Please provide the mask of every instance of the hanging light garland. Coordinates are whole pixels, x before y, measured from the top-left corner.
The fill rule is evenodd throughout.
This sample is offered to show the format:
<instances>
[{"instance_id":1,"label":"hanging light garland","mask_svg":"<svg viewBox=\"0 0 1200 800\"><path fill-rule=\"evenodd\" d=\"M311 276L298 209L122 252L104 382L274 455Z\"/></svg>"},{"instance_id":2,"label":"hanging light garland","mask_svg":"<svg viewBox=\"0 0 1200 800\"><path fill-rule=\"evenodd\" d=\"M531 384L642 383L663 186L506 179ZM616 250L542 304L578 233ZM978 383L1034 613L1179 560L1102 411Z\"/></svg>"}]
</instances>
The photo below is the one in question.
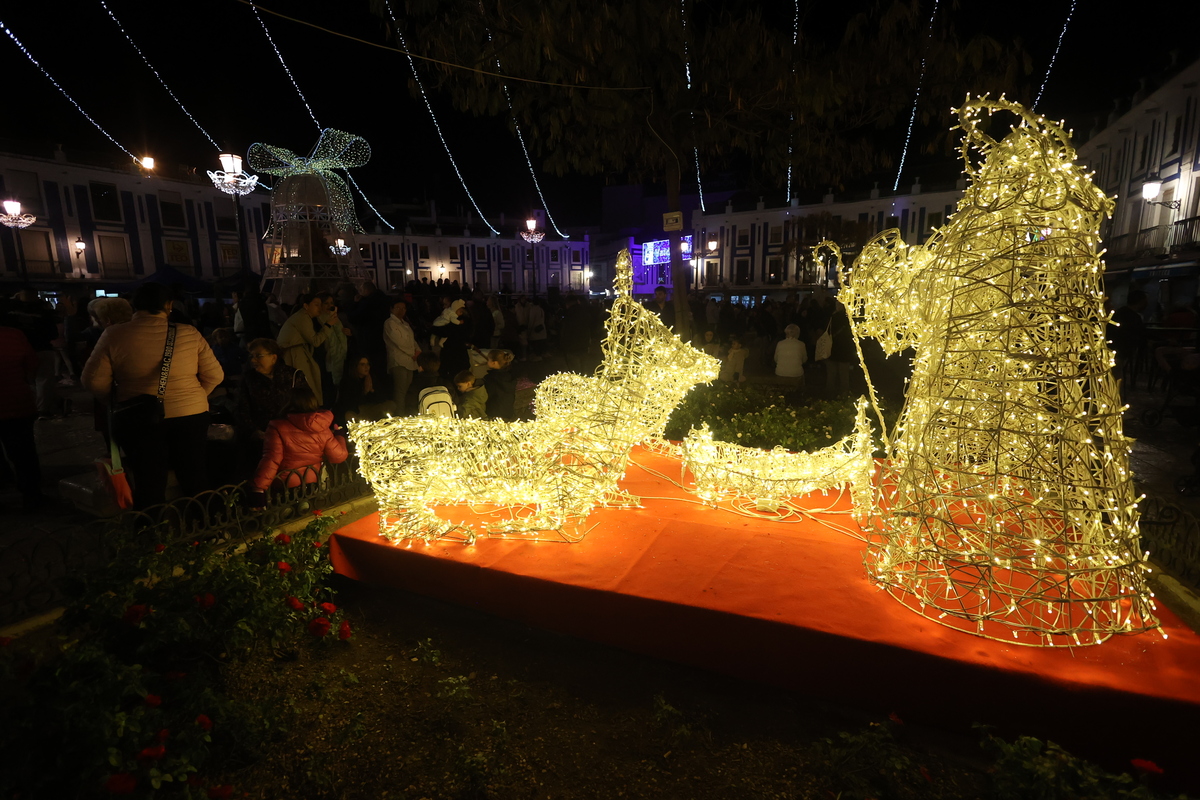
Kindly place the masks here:
<instances>
[{"instance_id":1,"label":"hanging light garland","mask_svg":"<svg viewBox=\"0 0 1200 800\"><path fill-rule=\"evenodd\" d=\"M1071 0L1069 9L1054 50L1038 93L1033 104L1032 108L1035 109L1039 103L1047 85L1050 75L1062 46L1063 41L1069 25L1074 14L1077 0Z\"/></svg>"},{"instance_id":2,"label":"hanging light garland","mask_svg":"<svg viewBox=\"0 0 1200 800\"><path fill-rule=\"evenodd\" d=\"M942 624L1010 643L1049 646L1097 644L1116 634L1157 628L1129 463L1130 440L1123 436L1121 403L1106 342L1099 227L1114 205L1077 163L1066 131L1007 99L980 97L957 110L963 134L962 154L969 185L953 217L922 246L906 245L899 231L885 231L868 243L843 281L842 295L858 336L874 336L890 354L912 346L916 354L903 408L872 505L878 521L866 556L870 576L902 604ZM1013 113L1019 121L1000 142L984 134L980 121L998 111Z\"/></svg>"},{"instance_id":3,"label":"hanging light garland","mask_svg":"<svg viewBox=\"0 0 1200 800\"><path fill-rule=\"evenodd\" d=\"M683 46L684 50L686 87L690 93L692 87L692 81L690 63L690 56L687 32L687 19L686 6L687 0L680 0L681 20L683 31ZM698 146L693 146L698 194L701 212L706 211L701 176ZM695 126L695 120L694 111L688 111L694 134Z\"/></svg>"},{"instance_id":4,"label":"hanging light garland","mask_svg":"<svg viewBox=\"0 0 1200 800\"><path fill-rule=\"evenodd\" d=\"M932 37L933 30L932 26L938 10L939 0L934 0L933 8L927 24L927 32L926 39L923 45L918 82L916 88L912 109L894 185L892 190L897 192L911 140L911 136L915 123L921 90L926 69L926 58L929 42Z\"/></svg>"},{"instance_id":5,"label":"hanging light garland","mask_svg":"<svg viewBox=\"0 0 1200 800\"><path fill-rule=\"evenodd\" d=\"M474 208L490 231L498 236L500 232L489 223L467 186L464 178L450 149L416 69L415 62L411 56L406 54L414 80L432 121L440 141L463 188ZM393 30L403 49L408 49L389 0L384 0L384 5L393 24Z\"/></svg>"},{"instance_id":6,"label":"hanging light garland","mask_svg":"<svg viewBox=\"0 0 1200 800\"><path fill-rule=\"evenodd\" d=\"M67 100L98 130L112 143L119 149L141 164L141 160L121 144L87 113L82 107L50 74L34 57L7 25L0 19L0 27L4 32L22 52L42 73Z\"/></svg>"},{"instance_id":7,"label":"hanging light garland","mask_svg":"<svg viewBox=\"0 0 1200 800\"><path fill-rule=\"evenodd\" d=\"M794 151L794 134L790 131L795 121L795 115L793 111L789 116L788 159L786 181L786 199L789 205L792 199L792 174L793 170L792 159ZM794 5L792 41L793 50L797 47L800 15L800 5L799 0L795 0ZM793 53L793 60L791 70L793 77L795 76L795 53Z\"/></svg>"}]
</instances>

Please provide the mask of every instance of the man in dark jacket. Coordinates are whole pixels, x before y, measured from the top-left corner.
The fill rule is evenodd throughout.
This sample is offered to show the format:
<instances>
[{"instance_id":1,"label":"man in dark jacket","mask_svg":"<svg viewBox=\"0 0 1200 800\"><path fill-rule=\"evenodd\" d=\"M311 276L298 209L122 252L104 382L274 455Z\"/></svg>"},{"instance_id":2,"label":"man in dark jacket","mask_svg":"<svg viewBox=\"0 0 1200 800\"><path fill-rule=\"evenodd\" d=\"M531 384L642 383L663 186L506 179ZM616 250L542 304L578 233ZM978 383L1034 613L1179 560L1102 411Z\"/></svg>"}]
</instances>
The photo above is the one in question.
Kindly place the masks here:
<instances>
[{"instance_id":1,"label":"man in dark jacket","mask_svg":"<svg viewBox=\"0 0 1200 800\"><path fill-rule=\"evenodd\" d=\"M56 355L52 343L58 336L57 320L50 304L40 299L33 289L21 289L10 307L9 316L11 324L23 332L36 354L38 365L34 382L37 411L39 417L50 417L61 413L61 400L58 394L55 370Z\"/></svg>"},{"instance_id":2,"label":"man in dark jacket","mask_svg":"<svg viewBox=\"0 0 1200 800\"><path fill-rule=\"evenodd\" d=\"M42 502L40 465L34 434L36 407L30 384L39 370L39 356L23 332L15 327L8 327L6 321L0 319L0 375L0 446L6 459L12 466L15 481L22 494L23 510L32 511Z\"/></svg>"}]
</instances>

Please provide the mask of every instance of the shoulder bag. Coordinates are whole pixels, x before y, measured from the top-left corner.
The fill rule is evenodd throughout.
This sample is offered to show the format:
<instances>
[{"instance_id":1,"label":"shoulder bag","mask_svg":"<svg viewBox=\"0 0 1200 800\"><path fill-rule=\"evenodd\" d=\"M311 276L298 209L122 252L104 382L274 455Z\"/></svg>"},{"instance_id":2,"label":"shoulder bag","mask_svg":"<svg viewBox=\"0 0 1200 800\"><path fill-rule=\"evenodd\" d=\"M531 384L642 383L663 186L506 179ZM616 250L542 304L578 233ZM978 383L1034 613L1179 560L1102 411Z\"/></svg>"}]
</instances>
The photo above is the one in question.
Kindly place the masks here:
<instances>
[{"instance_id":1,"label":"shoulder bag","mask_svg":"<svg viewBox=\"0 0 1200 800\"><path fill-rule=\"evenodd\" d=\"M165 392L173 354L177 326L169 324L165 344L158 388L156 395L141 394L112 405L112 414L113 430L128 433L160 424L164 420L165 400Z\"/></svg>"},{"instance_id":2,"label":"shoulder bag","mask_svg":"<svg viewBox=\"0 0 1200 800\"><path fill-rule=\"evenodd\" d=\"M832 322L832 317L824 332L817 338L814 348L814 361L822 361L830 358L832 350L832 336L830 330Z\"/></svg>"}]
</instances>

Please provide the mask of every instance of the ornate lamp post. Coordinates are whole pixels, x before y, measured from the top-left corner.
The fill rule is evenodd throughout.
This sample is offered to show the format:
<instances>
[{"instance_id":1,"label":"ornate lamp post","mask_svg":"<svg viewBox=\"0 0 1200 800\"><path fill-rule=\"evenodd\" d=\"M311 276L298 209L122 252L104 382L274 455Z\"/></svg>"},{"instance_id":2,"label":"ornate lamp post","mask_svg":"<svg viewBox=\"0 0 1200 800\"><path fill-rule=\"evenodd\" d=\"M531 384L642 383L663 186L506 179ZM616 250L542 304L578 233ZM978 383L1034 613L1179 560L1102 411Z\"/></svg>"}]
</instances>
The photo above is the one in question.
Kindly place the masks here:
<instances>
[{"instance_id":1,"label":"ornate lamp post","mask_svg":"<svg viewBox=\"0 0 1200 800\"><path fill-rule=\"evenodd\" d=\"M336 256L345 256L350 253L351 248L345 242L344 238L338 238L334 245L330 245L329 248L332 254Z\"/></svg>"},{"instance_id":2,"label":"ornate lamp post","mask_svg":"<svg viewBox=\"0 0 1200 800\"><path fill-rule=\"evenodd\" d=\"M526 220L527 230L520 232L521 237L531 245L535 245L543 240L545 236L545 231L537 229L537 221L534 217ZM535 247L530 249L534 253L533 264L533 294L536 295L539 289L539 271L536 256L536 249Z\"/></svg>"},{"instance_id":3,"label":"ornate lamp post","mask_svg":"<svg viewBox=\"0 0 1200 800\"><path fill-rule=\"evenodd\" d=\"M26 277L26 269L19 236L15 231L19 229L23 229L34 223L37 219L34 215L21 212L21 202L13 200L3 202L4 213L0 215L0 223L11 229L14 229L13 236L15 249L23 281Z\"/></svg>"},{"instance_id":4,"label":"ornate lamp post","mask_svg":"<svg viewBox=\"0 0 1200 800\"><path fill-rule=\"evenodd\" d=\"M1148 205L1161 205L1177 211L1181 208L1181 202L1178 198L1170 201L1161 201L1157 200L1161 192L1162 186L1162 180L1156 175L1150 177L1143 183L1142 190L1142 196Z\"/></svg>"},{"instance_id":5,"label":"ornate lamp post","mask_svg":"<svg viewBox=\"0 0 1200 800\"><path fill-rule=\"evenodd\" d=\"M253 192L258 186L258 176L247 174L243 169L243 160L241 156L233 153L220 153L218 158L222 166L222 170L206 172L216 188L230 195L234 204L239 256L243 268L248 267L245 258L245 250L242 240L242 228L240 218L240 197Z\"/></svg>"}]
</instances>

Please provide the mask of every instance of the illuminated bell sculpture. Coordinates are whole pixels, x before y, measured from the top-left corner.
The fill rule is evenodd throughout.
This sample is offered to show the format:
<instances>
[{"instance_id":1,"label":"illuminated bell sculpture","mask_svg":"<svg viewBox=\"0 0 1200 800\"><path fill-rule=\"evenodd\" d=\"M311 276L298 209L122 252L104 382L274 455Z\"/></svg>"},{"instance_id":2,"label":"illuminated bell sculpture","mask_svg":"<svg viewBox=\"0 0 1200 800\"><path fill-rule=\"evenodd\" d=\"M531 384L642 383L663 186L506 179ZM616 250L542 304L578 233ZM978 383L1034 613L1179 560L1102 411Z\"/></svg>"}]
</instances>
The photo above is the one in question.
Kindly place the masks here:
<instances>
[{"instance_id":1,"label":"illuminated bell sculpture","mask_svg":"<svg viewBox=\"0 0 1200 800\"><path fill-rule=\"evenodd\" d=\"M946 625L1015 644L1062 646L1099 643L1114 634L1157 627L1144 553L1140 550L1136 503L1128 461L1130 442L1122 433L1122 409L1105 340L1099 226L1114 205L1075 162L1067 133L1015 103L986 97L968 101L957 111L964 134L962 153L970 183L953 217L922 246L906 245L898 230L880 233L863 248L841 294L860 335L877 337L887 352L915 348L912 378L875 498L879 526L873 533L866 560L870 576L904 605ZM986 136L979 123L998 110L1020 118L1000 142Z\"/></svg>"},{"instance_id":2,"label":"illuminated bell sculpture","mask_svg":"<svg viewBox=\"0 0 1200 800\"><path fill-rule=\"evenodd\" d=\"M617 488L635 444L661 434L671 411L695 385L716 379L719 362L679 339L656 316L632 299L632 263L627 249L617 258L616 298L606 324L602 364L592 377L563 372L546 378L535 391L535 420L515 422L421 416L387 418L377 422L350 422L349 430L360 457L360 470L370 483L380 506L380 534L394 541L416 538L427 542L442 538L472 542L480 535L578 542L585 534L580 523L598 505L634 505L638 501ZM468 505L491 518L487 523L446 520L436 514L434 506Z\"/></svg>"},{"instance_id":3,"label":"illuminated bell sculpture","mask_svg":"<svg viewBox=\"0 0 1200 800\"><path fill-rule=\"evenodd\" d=\"M247 162L256 172L276 176L271 198L271 219L265 238L274 239L276 247L265 277L290 278L305 286L313 280L367 279L353 236L362 229L355 215L353 197L344 179L335 170L364 166L370 160L371 148L361 137L328 128L323 130L309 157L302 157L284 148L258 143L251 146L247 154ZM333 249L338 240L348 243L344 254Z\"/></svg>"}]
</instances>

